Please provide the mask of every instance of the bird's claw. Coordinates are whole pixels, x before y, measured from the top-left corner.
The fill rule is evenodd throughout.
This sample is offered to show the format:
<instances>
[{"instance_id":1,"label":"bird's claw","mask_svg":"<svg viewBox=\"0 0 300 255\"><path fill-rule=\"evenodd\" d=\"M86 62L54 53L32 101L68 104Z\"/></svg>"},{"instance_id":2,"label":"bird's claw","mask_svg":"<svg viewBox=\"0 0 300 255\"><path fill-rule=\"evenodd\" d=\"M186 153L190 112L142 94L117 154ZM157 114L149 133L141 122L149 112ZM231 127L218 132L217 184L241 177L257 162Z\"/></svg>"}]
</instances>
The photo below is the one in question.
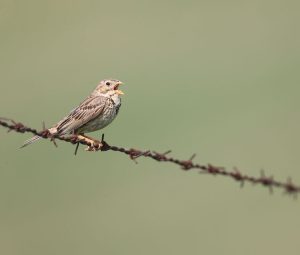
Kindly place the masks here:
<instances>
[{"instance_id":1,"label":"bird's claw","mask_svg":"<svg viewBox=\"0 0 300 255\"><path fill-rule=\"evenodd\" d=\"M101 150L101 149L103 145L103 144L98 141L93 141L86 149L85 147L85 151L91 151L95 152L99 150Z\"/></svg>"},{"instance_id":2,"label":"bird's claw","mask_svg":"<svg viewBox=\"0 0 300 255\"><path fill-rule=\"evenodd\" d=\"M77 138L85 142L88 146L88 147L84 149L87 151L94 151L94 152L99 150L103 147L103 143L93 138L85 136L86 135L78 135Z\"/></svg>"}]
</instances>

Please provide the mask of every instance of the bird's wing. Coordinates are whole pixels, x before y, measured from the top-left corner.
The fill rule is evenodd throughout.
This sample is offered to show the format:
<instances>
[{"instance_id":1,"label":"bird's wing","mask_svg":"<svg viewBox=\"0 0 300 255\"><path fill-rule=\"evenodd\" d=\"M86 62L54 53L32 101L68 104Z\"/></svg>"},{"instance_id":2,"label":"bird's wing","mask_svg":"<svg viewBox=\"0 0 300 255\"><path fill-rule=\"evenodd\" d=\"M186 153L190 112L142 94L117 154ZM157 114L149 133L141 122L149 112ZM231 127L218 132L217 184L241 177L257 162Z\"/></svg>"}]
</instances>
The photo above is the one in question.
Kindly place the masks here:
<instances>
[{"instance_id":1,"label":"bird's wing","mask_svg":"<svg viewBox=\"0 0 300 255\"><path fill-rule=\"evenodd\" d=\"M57 130L55 130L55 134L61 135L70 133L78 129L85 124L90 121L94 119L104 112L103 111L107 102L107 98L102 96L98 96L96 97L89 97L85 100L76 108L69 112L71 113L53 127Z\"/></svg>"}]
</instances>

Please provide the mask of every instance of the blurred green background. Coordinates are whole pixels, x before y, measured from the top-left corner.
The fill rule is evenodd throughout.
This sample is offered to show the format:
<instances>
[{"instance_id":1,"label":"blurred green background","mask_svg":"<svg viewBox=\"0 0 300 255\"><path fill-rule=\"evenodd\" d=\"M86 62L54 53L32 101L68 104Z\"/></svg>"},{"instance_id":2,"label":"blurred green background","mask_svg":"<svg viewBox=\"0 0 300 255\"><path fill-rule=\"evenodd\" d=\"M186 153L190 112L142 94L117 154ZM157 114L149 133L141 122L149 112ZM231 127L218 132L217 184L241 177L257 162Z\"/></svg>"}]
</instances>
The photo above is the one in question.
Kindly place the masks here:
<instances>
[{"instance_id":1,"label":"blurred green background","mask_svg":"<svg viewBox=\"0 0 300 255\"><path fill-rule=\"evenodd\" d=\"M172 155L184 159L196 152L198 162L230 167L238 166L244 173L257 176L261 168L283 182L290 176L300 185L299 151L300 138L299 99L300 30L299 1L286 0L220 1L77 1L0 0L0 7L0 100L1 116L10 117L41 130L43 120L49 126L59 120L91 92L99 80L111 77L125 81L123 104L118 118L104 131L108 142L117 145L162 151L172 149ZM246 185L242 190L238 184L226 178L200 175L196 171L184 172L175 166L140 158L137 165L124 155L112 152L100 153L86 153L81 146L77 157L73 155L74 147L60 142L58 149L45 140L22 150L17 149L30 136L7 132L0 127L0 253L5 255L90 254L232 254L300 254L300 212L299 199L295 201L278 190L271 196L265 188ZM91 135L99 138L102 131Z\"/></svg>"}]
</instances>

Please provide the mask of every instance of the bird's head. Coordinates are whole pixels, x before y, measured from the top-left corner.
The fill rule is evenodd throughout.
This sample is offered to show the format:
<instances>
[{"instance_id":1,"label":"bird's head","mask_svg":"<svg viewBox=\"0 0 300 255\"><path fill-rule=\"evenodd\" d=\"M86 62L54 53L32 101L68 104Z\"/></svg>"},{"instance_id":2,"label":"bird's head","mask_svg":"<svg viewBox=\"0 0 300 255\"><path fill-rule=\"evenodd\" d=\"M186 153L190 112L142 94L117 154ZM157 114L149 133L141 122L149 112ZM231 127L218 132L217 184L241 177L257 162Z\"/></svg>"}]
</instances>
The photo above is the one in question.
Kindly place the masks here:
<instances>
[{"instance_id":1,"label":"bird's head","mask_svg":"<svg viewBox=\"0 0 300 255\"><path fill-rule=\"evenodd\" d=\"M107 79L101 81L93 92L92 94L97 96L99 95L110 96L117 96L125 94L120 90L119 91L119 86L123 84L121 81L113 79Z\"/></svg>"}]
</instances>

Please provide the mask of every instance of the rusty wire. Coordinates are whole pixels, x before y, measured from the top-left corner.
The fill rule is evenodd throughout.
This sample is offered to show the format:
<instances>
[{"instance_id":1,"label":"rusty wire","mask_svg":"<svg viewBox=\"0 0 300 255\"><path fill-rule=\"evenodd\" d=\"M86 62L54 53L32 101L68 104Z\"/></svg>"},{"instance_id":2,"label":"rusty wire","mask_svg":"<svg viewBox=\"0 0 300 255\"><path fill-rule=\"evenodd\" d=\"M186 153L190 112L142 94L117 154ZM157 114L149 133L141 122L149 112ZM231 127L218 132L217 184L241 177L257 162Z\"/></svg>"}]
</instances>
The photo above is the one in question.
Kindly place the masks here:
<instances>
[{"instance_id":1,"label":"rusty wire","mask_svg":"<svg viewBox=\"0 0 300 255\"><path fill-rule=\"evenodd\" d=\"M271 193L274 188L279 188L285 191L286 194L294 195L295 198L299 192L300 194L300 187L295 185L290 178L285 182L276 181L272 176L267 177L262 170L259 177L254 177L243 174L236 168L231 171L227 170L223 167L215 166L211 164L203 165L192 162L196 154L194 154L187 160L180 160L167 155L172 151L168 151L164 153L160 153L148 150L145 151L137 149L128 149L108 144L104 139L104 135L103 134L101 141L94 140L99 146L95 149L101 151L113 151L123 153L128 155L130 159L136 162L136 158L143 157L150 158L159 162L169 162L179 166L186 171L193 169L200 170L199 173L205 173L217 176L217 175L226 176L240 183L242 187L246 183L259 184L268 188ZM15 131L21 133L31 133L35 135L38 135L45 139L49 139L52 141L56 139L76 145L76 148L75 155L80 144L91 146L89 142L78 139L77 136L64 137L51 135L47 129L41 131L28 127L21 123L5 118L0 118L0 125L8 129L8 131Z\"/></svg>"}]
</instances>

